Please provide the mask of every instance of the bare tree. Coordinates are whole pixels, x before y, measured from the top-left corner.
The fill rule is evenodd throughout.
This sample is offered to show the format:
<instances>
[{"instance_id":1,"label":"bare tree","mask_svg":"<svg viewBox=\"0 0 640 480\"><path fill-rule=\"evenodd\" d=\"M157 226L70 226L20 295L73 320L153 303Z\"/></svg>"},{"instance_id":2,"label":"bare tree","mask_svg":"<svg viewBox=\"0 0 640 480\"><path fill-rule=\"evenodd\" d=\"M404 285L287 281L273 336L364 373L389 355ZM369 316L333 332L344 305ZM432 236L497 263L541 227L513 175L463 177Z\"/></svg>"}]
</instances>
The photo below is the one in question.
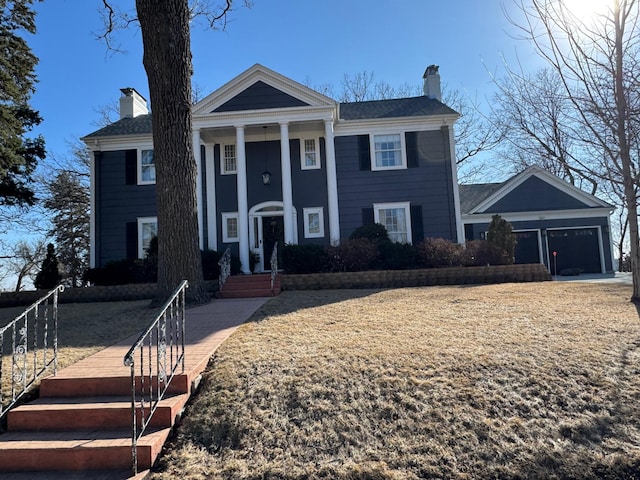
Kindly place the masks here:
<instances>
[{"instance_id":1,"label":"bare tree","mask_svg":"<svg viewBox=\"0 0 640 480\"><path fill-rule=\"evenodd\" d=\"M640 0L612 0L607 11L592 18L579 17L570 11L562 0L529 0L528 4L518 0L518 4L523 14L523 21L511 20L558 77L567 99L571 105L574 138L585 150L592 153L593 164L587 165L589 173L620 185L623 189L628 221L633 288L632 301L640 301L640 259L637 194L639 174L638 167L638 156L640 136L640 16Z\"/></svg>"},{"instance_id":2,"label":"bare tree","mask_svg":"<svg viewBox=\"0 0 640 480\"><path fill-rule=\"evenodd\" d=\"M30 278L34 278L38 271L40 263L43 261L47 250L46 245L47 243L43 237L32 242L20 241L11 247L10 256L5 260L4 269L7 274L15 277L15 284L14 291L18 292L23 289L25 279Z\"/></svg>"}]
</instances>

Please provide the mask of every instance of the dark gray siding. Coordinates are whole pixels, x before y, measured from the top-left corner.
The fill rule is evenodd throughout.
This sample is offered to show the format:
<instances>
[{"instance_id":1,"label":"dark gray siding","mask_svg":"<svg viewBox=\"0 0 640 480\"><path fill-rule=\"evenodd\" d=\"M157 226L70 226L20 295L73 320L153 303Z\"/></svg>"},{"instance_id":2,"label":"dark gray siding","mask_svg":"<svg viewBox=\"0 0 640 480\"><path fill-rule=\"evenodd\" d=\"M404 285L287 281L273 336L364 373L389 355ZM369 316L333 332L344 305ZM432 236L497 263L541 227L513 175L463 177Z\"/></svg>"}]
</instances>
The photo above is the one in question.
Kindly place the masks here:
<instances>
[{"instance_id":1,"label":"dark gray siding","mask_svg":"<svg viewBox=\"0 0 640 480\"><path fill-rule=\"evenodd\" d=\"M245 90L214 110L214 112L221 112L276 108L281 108L301 106L307 106L308 104L263 82L258 81Z\"/></svg>"},{"instance_id":2,"label":"dark gray siding","mask_svg":"<svg viewBox=\"0 0 640 480\"><path fill-rule=\"evenodd\" d=\"M127 223L137 222L138 217L156 216L156 210L155 185L147 185L127 184L126 165L127 151L116 151L112 152L100 152L96 156L96 266L102 266L109 261L127 258Z\"/></svg>"},{"instance_id":3,"label":"dark gray siding","mask_svg":"<svg viewBox=\"0 0 640 480\"><path fill-rule=\"evenodd\" d=\"M585 208L585 204L546 182L538 177L532 176L512 191L499 201L486 210L486 213L517 212L547 210L563 210L579 208Z\"/></svg>"},{"instance_id":4,"label":"dark gray siding","mask_svg":"<svg viewBox=\"0 0 640 480\"><path fill-rule=\"evenodd\" d=\"M363 149L368 147L368 136L353 136L335 137L340 216L341 238L346 238L358 227L363 224L363 209L371 209L374 203L399 202L410 202L412 206L421 206L423 230L423 237L439 237L457 241L457 235L452 190L453 186L449 148L448 129L408 133L406 137L408 162L409 168L400 170L375 171L365 170L366 162L362 161L364 154Z\"/></svg>"},{"instance_id":5,"label":"dark gray siding","mask_svg":"<svg viewBox=\"0 0 640 480\"><path fill-rule=\"evenodd\" d=\"M263 142L252 142L246 143L248 205L249 209L258 204L270 201L282 202L282 177L280 140ZM302 170L300 160L300 141L292 138L290 145L291 171L293 187L293 202L298 214L298 235L300 243L323 243L323 239L304 239L303 220L303 208L312 207L324 207L325 227L325 234L328 239L328 213L324 139L320 141L321 164L323 168L316 170ZM237 212L237 175L220 175L220 146L216 145L214 149L216 176L216 201L219 212ZM222 219L219 213L216 218L218 230L218 243L222 249L227 247L222 242ZM271 173L271 185L265 186L262 181L262 173L266 170Z\"/></svg>"}]
</instances>

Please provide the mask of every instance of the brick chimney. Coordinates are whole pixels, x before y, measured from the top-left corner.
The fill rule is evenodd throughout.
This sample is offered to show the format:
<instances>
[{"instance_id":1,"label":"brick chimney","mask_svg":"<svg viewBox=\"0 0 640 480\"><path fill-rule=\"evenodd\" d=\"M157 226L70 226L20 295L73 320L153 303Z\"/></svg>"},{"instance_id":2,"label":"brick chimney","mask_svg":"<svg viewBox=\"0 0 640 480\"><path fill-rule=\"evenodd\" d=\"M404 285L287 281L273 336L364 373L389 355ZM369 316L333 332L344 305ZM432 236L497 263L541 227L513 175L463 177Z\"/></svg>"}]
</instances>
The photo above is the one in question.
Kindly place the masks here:
<instances>
[{"instance_id":1,"label":"brick chimney","mask_svg":"<svg viewBox=\"0 0 640 480\"><path fill-rule=\"evenodd\" d=\"M439 66L435 65L431 65L427 67L427 68L423 76L424 82L423 91L425 96L429 98L435 99L441 102L441 84L439 72Z\"/></svg>"},{"instance_id":2,"label":"brick chimney","mask_svg":"<svg viewBox=\"0 0 640 480\"><path fill-rule=\"evenodd\" d=\"M120 118L134 118L140 115L149 114L146 99L142 96L133 88L121 88L120 90L123 94L120 98Z\"/></svg>"}]
</instances>

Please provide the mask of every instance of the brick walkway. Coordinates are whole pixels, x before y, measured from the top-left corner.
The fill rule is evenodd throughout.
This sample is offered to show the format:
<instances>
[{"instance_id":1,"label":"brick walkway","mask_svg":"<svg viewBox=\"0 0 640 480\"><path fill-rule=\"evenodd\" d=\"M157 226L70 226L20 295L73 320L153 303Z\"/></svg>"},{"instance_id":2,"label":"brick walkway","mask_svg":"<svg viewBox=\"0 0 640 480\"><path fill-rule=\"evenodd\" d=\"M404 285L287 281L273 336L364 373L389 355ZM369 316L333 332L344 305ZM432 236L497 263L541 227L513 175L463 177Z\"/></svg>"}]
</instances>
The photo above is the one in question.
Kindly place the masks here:
<instances>
[{"instance_id":1,"label":"brick walkway","mask_svg":"<svg viewBox=\"0 0 640 480\"><path fill-rule=\"evenodd\" d=\"M185 373L190 383L205 369L209 360L217 348L243 323L270 298L242 298L240 299L220 299L205 305L188 309L187 313L185 343ZM112 346L59 371L55 377L43 380L41 387L41 396L57 397L74 396L73 392L65 394L65 388L82 383L85 395L92 395L91 379L100 379L102 386L112 380L118 391L122 380L130 375L129 367L123 365L124 356L137 337L135 336ZM108 480L130 478L130 474L125 471L77 471L55 472L43 466L48 471L12 473L3 470L1 463L8 464L12 455L10 451L16 451L17 459L30 447L20 447L17 443L25 441L29 444L39 444L40 461L34 460L39 464L43 461L47 450L52 451L60 447L55 435L50 432L20 432L14 433L10 431L0 436L0 456L3 460L0 464L0 478L8 480L28 478L32 480L50 480L62 478L74 479L91 478ZM19 408L27 409L34 408L27 405ZM97 438L90 442L97 442L102 440ZM130 446L130 439L124 439ZM85 438L84 443L89 443Z\"/></svg>"}]
</instances>

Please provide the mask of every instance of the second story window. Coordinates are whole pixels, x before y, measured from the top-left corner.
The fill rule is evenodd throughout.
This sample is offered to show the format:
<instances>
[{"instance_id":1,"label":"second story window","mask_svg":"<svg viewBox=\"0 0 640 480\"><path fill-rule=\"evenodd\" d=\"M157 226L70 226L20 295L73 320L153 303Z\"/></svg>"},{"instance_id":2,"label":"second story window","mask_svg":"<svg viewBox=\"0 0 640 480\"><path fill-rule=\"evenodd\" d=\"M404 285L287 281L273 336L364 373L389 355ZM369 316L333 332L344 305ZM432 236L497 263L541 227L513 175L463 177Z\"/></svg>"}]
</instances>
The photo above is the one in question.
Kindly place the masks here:
<instances>
[{"instance_id":1,"label":"second story window","mask_svg":"<svg viewBox=\"0 0 640 480\"><path fill-rule=\"evenodd\" d=\"M138 167L138 184L142 185L145 184L152 184L156 182L156 171L154 157L154 151L151 149L139 150Z\"/></svg>"},{"instance_id":2,"label":"second story window","mask_svg":"<svg viewBox=\"0 0 640 480\"><path fill-rule=\"evenodd\" d=\"M236 145L234 144L225 144L222 149L223 153L221 161L221 175L233 174L237 174L237 168Z\"/></svg>"},{"instance_id":3,"label":"second story window","mask_svg":"<svg viewBox=\"0 0 640 480\"><path fill-rule=\"evenodd\" d=\"M388 135L373 135L373 141L372 170L398 169L402 168L406 168L406 164L403 153L402 138L401 134L390 134Z\"/></svg>"},{"instance_id":4,"label":"second story window","mask_svg":"<svg viewBox=\"0 0 640 480\"><path fill-rule=\"evenodd\" d=\"M313 138L314 139L303 139L301 142L301 169L305 170L310 169L320 169L320 156L318 150L318 143L317 139Z\"/></svg>"}]
</instances>

